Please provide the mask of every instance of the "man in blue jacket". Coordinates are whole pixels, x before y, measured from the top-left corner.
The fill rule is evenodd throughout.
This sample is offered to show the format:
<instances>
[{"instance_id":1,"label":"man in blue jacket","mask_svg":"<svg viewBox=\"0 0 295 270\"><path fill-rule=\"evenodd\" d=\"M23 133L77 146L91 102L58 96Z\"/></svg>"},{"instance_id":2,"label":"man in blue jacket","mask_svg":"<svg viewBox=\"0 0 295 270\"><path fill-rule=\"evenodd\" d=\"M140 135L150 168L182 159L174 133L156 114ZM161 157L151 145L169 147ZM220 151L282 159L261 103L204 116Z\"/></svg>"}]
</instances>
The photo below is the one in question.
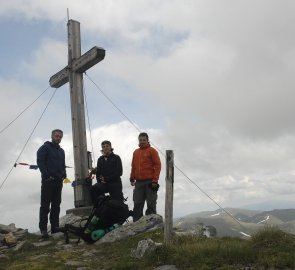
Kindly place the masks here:
<instances>
[{"instance_id":1,"label":"man in blue jacket","mask_svg":"<svg viewBox=\"0 0 295 270\"><path fill-rule=\"evenodd\" d=\"M51 226L51 233L55 233L58 226L59 228L59 219L61 199L62 188L63 184L63 179L66 178L65 159L65 153L63 149L59 145L62 139L63 135L63 130L56 129L52 131L51 137L52 141L47 141L38 149L37 154L37 164L41 173L42 182L41 183L41 198L39 218L39 227L41 234L42 238L48 238L47 227L48 219L48 215L50 211L50 216L49 218Z\"/></svg>"}]
</instances>

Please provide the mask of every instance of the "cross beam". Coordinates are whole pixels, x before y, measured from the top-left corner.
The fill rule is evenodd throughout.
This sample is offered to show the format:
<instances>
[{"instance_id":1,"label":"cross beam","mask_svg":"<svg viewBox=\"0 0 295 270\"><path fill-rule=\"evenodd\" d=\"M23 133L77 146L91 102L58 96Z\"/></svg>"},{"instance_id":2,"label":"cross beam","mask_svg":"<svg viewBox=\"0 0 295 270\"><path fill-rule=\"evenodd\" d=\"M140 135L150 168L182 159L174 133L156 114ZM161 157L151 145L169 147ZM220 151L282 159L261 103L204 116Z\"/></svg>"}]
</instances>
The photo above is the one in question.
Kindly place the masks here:
<instances>
[{"instance_id":1,"label":"cross beam","mask_svg":"<svg viewBox=\"0 0 295 270\"><path fill-rule=\"evenodd\" d=\"M96 64L104 59L105 55L105 51L103 48L97 47L93 47L93 48L84 54L79 58L72 61L72 71L74 72L83 73L90 68ZM70 70L69 66L66 66L66 67L58 72L50 78L49 82L51 87L58 88L70 81L69 80L69 70Z\"/></svg>"},{"instance_id":2,"label":"cross beam","mask_svg":"<svg viewBox=\"0 0 295 270\"><path fill-rule=\"evenodd\" d=\"M74 204L76 208L85 206L89 206L92 204L90 191L90 187L85 180L89 174L87 148L84 104L83 81L83 73L96 64L104 59L105 55L105 49L98 47L94 47L90 50L81 56L80 22L72 20L68 20L68 65L54 75L50 77L49 83L51 87L58 88L69 82L70 84L71 109L73 138L74 160L75 169Z\"/></svg>"}]
</instances>

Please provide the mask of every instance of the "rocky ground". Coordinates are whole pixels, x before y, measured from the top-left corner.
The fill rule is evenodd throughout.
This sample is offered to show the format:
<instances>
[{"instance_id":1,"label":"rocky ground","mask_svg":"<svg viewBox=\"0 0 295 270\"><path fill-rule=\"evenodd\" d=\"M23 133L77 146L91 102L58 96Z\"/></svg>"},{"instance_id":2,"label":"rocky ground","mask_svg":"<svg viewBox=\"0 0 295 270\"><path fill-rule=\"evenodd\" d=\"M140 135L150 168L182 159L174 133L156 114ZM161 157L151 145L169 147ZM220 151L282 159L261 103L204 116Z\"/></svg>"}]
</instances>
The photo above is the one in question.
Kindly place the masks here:
<instances>
[{"instance_id":1,"label":"rocky ground","mask_svg":"<svg viewBox=\"0 0 295 270\"><path fill-rule=\"evenodd\" d=\"M49 238L44 240L37 234L29 234L27 229L16 228L14 224L6 225L0 225L0 270L5 269L10 269L14 270L21 269L74 269L78 270L99 269L129 269L128 265L121 268L114 263L119 258L113 258L111 253L112 245L107 243L114 243L113 248L122 249L121 253L127 252L124 246L131 238L134 239L134 248L129 250L129 256L135 261L143 257L146 252L154 250L163 243L158 243L149 238L145 239L136 238L137 235L151 231L162 230L163 226L163 218L157 214L144 217L135 223L128 223L108 233L102 238L93 244L88 244L81 240L77 243L78 238L70 235L70 240L68 244L65 241L63 233L52 234ZM79 217L69 215L61 219L61 224L78 222ZM173 270L178 269L172 265L164 265L154 269L163 270ZM109 267L107 261L112 259L113 266ZM120 242L120 247L117 246Z\"/></svg>"}]
</instances>

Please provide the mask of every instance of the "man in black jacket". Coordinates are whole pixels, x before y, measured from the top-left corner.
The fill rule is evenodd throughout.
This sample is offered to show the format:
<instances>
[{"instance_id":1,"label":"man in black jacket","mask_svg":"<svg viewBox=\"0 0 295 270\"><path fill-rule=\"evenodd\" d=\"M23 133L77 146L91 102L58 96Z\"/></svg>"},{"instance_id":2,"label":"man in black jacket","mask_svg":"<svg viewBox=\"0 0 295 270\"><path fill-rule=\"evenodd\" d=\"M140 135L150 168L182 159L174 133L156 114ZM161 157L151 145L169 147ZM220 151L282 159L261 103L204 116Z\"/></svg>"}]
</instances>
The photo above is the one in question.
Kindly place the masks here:
<instances>
[{"instance_id":1,"label":"man in black jacket","mask_svg":"<svg viewBox=\"0 0 295 270\"><path fill-rule=\"evenodd\" d=\"M109 193L112 199L120 200L124 200L122 189L122 185L121 178L123 171L122 164L120 156L113 153L113 149L110 141L103 141L101 144L102 149L101 151L103 155L98 158L97 162L96 175L97 183L92 186L91 191L94 206L97 202L97 197L105 193Z\"/></svg>"},{"instance_id":2,"label":"man in black jacket","mask_svg":"<svg viewBox=\"0 0 295 270\"><path fill-rule=\"evenodd\" d=\"M61 198L63 183L63 179L66 178L65 159L65 153L63 149L59 145L63 136L63 130L56 129L52 131L51 137L52 141L51 142L47 141L38 149L37 154L37 164L41 173L42 182L41 183L41 198L39 218L39 226L41 233L42 238L47 238L48 236L47 229L48 217L49 211L50 213L49 217L51 226L51 233L56 233L55 228L59 227L59 218L60 210Z\"/></svg>"}]
</instances>

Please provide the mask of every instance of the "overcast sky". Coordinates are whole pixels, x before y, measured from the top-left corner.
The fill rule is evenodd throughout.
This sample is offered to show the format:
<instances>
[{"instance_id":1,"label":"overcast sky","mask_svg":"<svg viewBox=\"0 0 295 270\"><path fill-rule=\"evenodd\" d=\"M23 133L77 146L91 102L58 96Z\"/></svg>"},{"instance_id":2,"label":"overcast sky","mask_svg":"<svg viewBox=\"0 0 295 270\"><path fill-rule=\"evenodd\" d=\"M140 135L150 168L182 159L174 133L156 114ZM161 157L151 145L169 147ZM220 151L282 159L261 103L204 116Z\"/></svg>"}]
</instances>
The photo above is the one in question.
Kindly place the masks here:
<instances>
[{"instance_id":1,"label":"overcast sky","mask_svg":"<svg viewBox=\"0 0 295 270\"><path fill-rule=\"evenodd\" d=\"M23 166L15 167L3 184L15 161L36 164L36 151L50 136L51 130L58 128L65 130L61 145L66 153L66 164L73 167L72 137L69 89L68 83L57 90L38 125L37 122L54 92L53 88L48 88L49 77L67 65L67 7L70 19L81 22L82 54L94 46L103 47L106 51L105 59L88 71L84 81L92 140L88 137L88 149L94 152L95 160L99 156L100 142L106 139L111 140L116 153L121 156L124 168L123 181L124 193L128 197L128 205L133 208L132 189L129 184L130 165L133 150L137 147L138 130L149 132L151 143L161 152L162 167L158 205L159 214L164 215L165 187L165 150L173 150L176 163L174 193L174 218L198 211L214 210L218 208L197 186L223 207L242 207L261 204L265 208L293 208L295 192L295 123L294 119L295 81L295 2L290 0L281 1L269 0L124 0L62 0L25 0L1 1L0 9L1 57L0 74L0 131L4 128L43 92L48 89L29 109L0 134L0 182L3 186L0 191L0 224L15 223L17 227L27 228L31 231L37 231L40 195L40 173ZM64 184L61 216L74 205L73 187ZM69 179L74 180L74 169L67 169ZM20 157L19 156L31 133L31 137ZM101 89L111 102L102 94Z\"/></svg>"}]
</instances>

